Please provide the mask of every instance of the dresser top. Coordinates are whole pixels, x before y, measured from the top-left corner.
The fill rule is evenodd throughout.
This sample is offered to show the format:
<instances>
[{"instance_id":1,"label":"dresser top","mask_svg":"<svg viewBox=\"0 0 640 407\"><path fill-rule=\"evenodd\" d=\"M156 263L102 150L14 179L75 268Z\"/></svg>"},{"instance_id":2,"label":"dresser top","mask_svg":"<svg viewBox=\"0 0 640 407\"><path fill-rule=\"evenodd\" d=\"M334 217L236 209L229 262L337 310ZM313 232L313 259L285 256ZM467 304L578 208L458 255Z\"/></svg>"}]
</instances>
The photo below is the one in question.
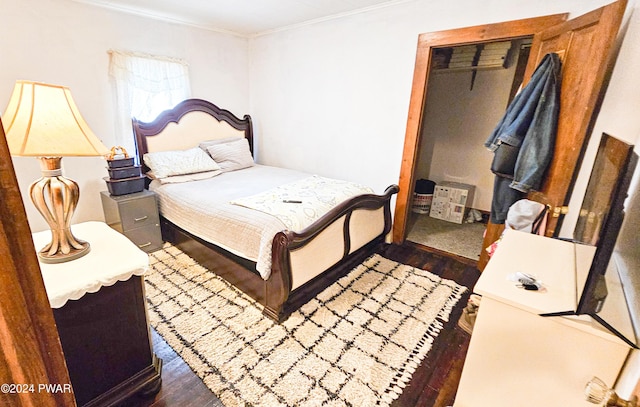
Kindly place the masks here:
<instances>
[{"instance_id":1,"label":"dresser top","mask_svg":"<svg viewBox=\"0 0 640 407\"><path fill-rule=\"evenodd\" d=\"M540 314L575 311L578 299L577 286L578 273L576 269L576 247L574 243L514 230L506 230L502 239L499 243L496 251L487 265L476 285L474 291L481 295L486 296L533 313ZM525 273L533 276L542 283L542 289L537 291L531 291L518 287L518 284L508 278L513 274L518 272Z\"/></svg>"},{"instance_id":2,"label":"dresser top","mask_svg":"<svg viewBox=\"0 0 640 407\"><path fill-rule=\"evenodd\" d=\"M48 297L52 308L61 308L69 300L76 300L88 293L96 292L103 286L110 286L119 281L125 281L134 275L143 275L149 267L149 259L147 254L141 250L125 236L114 230L104 223L91 221L70 226L73 233L78 239L89 242L91 246L90 252L82 257L68 262L52 264L39 263ZM39 250L49 242L51 238L50 230L32 234L36 250Z\"/></svg>"}]
</instances>

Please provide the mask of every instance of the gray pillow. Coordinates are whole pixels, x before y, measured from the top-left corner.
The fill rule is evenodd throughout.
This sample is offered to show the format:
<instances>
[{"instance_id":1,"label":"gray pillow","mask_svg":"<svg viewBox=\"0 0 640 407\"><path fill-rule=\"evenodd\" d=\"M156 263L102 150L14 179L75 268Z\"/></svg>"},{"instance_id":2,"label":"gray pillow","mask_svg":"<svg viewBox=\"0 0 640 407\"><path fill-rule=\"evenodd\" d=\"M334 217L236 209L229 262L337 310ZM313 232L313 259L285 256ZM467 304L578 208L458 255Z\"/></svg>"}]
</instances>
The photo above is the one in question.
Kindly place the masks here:
<instances>
[{"instance_id":1,"label":"gray pillow","mask_svg":"<svg viewBox=\"0 0 640 407\"><path fill-rule=\"evenodd\" d=\"M213 144L207 147L207 151L211 157L220 167L223 172L228 172L253 166L254 164L253 158L250 151L248 141L246 138L242 138L230 142Z\"/></svg>"},{"instance_id":2,"label":"gray pillow","mask_svg":"<svg viewBox=\"0 0 640 407\"><path fill-rule=\"evenodd\" d=\"M203 151L207 152L208 147L214 145L219 144L223 144L241 140L244 138L242 137L235 137L231 136L233 137L227 137L218 139L214 139L200 142L199 147L203 149Z\"/></svg>"}]
</instances>

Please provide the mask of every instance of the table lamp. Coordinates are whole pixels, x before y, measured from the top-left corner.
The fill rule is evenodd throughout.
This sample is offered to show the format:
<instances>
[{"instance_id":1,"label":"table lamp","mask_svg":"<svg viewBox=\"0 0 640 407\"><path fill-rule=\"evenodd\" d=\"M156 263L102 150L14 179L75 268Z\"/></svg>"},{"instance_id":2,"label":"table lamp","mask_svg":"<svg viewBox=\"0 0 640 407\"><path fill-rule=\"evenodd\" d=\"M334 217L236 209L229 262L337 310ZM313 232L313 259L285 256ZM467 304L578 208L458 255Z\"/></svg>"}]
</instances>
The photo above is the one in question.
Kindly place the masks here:
<instances>
[{"instance_id":1,"label":"table lamp","mask_svg":"<svg viewBox=\"0 0 640 407\"><path fill-rule=\"evenodd\" d=\"M76 182L62 176L61 161L63 156L103 156L109 151L91 130L81 115L67 87L27 81L17 81L6 110L2 116L2 120L10 153L16 156L38 156L43 177L30 184L29 193L34 205L46 220L51 230L51 242L39 251L38 256L42 263L60 263L76 259L88 253L90 249L89 243L75 238L71 231L71 219L79 198L79 188Z\"/></svg>"}]
</instances>

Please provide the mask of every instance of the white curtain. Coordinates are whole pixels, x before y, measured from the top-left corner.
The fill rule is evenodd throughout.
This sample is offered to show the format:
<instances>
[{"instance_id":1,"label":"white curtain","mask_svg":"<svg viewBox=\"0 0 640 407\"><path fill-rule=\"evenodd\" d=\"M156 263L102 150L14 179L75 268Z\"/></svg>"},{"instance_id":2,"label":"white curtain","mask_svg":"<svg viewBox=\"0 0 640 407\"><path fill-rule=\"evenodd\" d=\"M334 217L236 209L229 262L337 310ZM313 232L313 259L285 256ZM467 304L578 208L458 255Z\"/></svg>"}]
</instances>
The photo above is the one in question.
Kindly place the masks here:
<instances>
[{"instance_id":1,"label":"white curtain","mask_svg":"<svg viewBox=\"0 0 640 407\"><path fill-rule=\"evenodd\" d=\"M135 143L132 132L131 119L135 117L142 121L152 121L158 114L167 109L171 108L191 95L187 63L179 59L136 53L110 50L110 67L109 71L115 87L116 121L116 143L125 148L132 156L135 151Z\"/></svg>"}]
</instances>

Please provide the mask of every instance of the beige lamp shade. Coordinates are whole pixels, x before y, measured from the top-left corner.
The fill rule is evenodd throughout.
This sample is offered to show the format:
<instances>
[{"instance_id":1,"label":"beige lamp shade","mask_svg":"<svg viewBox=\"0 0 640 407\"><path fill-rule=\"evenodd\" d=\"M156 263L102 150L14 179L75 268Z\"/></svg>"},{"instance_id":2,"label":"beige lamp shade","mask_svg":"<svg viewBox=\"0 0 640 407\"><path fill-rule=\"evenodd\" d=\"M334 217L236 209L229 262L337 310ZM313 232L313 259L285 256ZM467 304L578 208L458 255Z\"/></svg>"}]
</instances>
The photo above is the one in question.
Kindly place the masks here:
<instances>
[{"instance_id":1,"label":"beige lamp shade","mask_svg":"<svg viewBox=\"0 0 640 407\"><path fill-rule=\"evenodd\" d=\"M28 81L17 81L10 100L2 118L10 153L17 156L61 157L66 156L102 156L108 153L108 150L89 127L81 115L67 87Z\"/></svg>"}]
</instances>

